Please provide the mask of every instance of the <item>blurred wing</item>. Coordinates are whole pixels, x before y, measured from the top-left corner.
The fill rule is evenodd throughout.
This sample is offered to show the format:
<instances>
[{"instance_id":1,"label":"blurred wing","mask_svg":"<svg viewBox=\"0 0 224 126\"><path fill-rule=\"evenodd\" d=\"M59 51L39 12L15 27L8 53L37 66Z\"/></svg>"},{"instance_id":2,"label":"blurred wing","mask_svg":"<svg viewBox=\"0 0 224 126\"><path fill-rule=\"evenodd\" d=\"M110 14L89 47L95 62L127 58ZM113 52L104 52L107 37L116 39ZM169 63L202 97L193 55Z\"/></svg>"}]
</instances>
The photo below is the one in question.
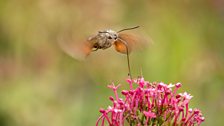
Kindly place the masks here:
<instances>
[{"instance_id":1,"label":"blurred wing","mask_svg":"<svg viewBox=\"0 0 224 126\"><path fill-rule=\"evenodd\" d=\"M60 40L59 45L64 52L69 55L75 59L80 60L84 60L92 51L92 46L90 42L88 41L86 41L82 43L76 44L78 43L70 42L61 42Z\"/></svg>"},{"instance_id":2,"label":"blurred wing","mask_svg":"<svg viewBox=\"0 0 224 126\"><path fill-rule=\"evenodd\" d=\"M129 53L134 50L143 49L143 48L148 46L148 42L147 39L145 39L142 35L142 37L129 33L119 33L118 36L118 41L117 39L114 43L114 46L116 50L117 51L121 53L126 54L127 52L127 50L126 45L127 45Z\"/></svg>"}]
</instances>

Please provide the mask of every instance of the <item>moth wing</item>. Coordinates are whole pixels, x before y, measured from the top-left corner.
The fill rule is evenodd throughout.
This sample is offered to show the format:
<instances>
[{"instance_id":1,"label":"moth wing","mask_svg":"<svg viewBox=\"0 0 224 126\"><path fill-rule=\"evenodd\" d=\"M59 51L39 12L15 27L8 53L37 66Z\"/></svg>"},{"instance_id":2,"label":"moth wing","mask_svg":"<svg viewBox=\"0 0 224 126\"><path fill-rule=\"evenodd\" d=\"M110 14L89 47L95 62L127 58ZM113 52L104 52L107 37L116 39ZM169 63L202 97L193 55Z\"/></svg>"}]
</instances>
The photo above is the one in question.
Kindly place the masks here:
<instances>
[{"instance_id":1,"label":"moth wing","mask_svg":"<svg viewBox=\"0 0 224 126\"><path fill-rule=\"evenodd\" d=\"M77 60L82 60L86 59L86 57L92 52L93 44L92 46L91 41L87 40L81 43L77 43L69 41L64 42L66 41L65 40L63 41L59 41L59 45L62 50L67 54Z\"/></svg>"},{"instance_id":2,"label":"moth wing","mask_svg":"<svg viewBox=\"0 0 224 126\"><path fill-rule=\"evenodd\" d=\"M144 37L136 34L130 33L119 33L118 35L118 39L114 42L114 46L116 51L124 54L127 54L127 48L128 46L128 51L129 53L133 51L134 50L141 50L149 45L149 40L148 40ZM152 42L151 40L150 42Z\"/></svg>"}]
</instances>

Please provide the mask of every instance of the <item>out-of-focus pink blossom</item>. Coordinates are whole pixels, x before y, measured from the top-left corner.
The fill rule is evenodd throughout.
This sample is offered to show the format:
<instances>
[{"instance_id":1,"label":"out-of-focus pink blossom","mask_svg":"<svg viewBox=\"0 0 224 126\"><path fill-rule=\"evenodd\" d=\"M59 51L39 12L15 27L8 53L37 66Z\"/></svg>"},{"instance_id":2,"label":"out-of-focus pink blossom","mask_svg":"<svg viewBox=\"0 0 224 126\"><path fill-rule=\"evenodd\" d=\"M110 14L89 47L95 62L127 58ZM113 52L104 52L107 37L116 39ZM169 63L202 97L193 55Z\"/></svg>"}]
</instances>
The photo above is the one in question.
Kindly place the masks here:
<instances>
[{"instance_id":1,"label":"out-of-focus pink blossom","mask_svg":"<svg viewBox=\"0 0 224 126\"><path fill-rule=\"evenodd\" d=\"M156 82L150 83L147 81L145 81L143 77L134 80L128 79L127 82L129 83L130 89L121 91L121 93L125 99L119 98L117 89L121 85L115 86L113 83L107 86L112 89L114 93L115 97L111 96L109 97L110 101L114 104L106 109L100 109L101 116L97 119L96 126L102 126L106 125L113 126L124 126L124 124L128 124L134 126L155 126L153 125L164 126L168 125L173 126L190 126L199 125L206 119L202 115L199 109L193 109L189 108L189 103L192 97L194 97L186 92L177 94L177 90L183 85L181 83L171 84L168 85L162 82L158 83ZM137 87L135 88L134 84L137 84Z\"/></svg>"}]
</instances>

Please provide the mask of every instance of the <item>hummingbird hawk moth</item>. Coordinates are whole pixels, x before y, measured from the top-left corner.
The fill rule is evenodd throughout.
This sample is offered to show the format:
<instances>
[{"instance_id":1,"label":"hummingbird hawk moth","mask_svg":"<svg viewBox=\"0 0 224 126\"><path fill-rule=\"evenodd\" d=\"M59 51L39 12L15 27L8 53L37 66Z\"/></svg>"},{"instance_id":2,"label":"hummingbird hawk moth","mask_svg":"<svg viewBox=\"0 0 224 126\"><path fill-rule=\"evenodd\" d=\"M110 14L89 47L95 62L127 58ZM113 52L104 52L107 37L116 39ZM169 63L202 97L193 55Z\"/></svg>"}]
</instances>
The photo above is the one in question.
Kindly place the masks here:
<instances>
[{"instance_id":1,"label":"hummingbird hawk moth","mask_svg":"<svg viewBox=\"0 0 224 126\"><path fill-rule=\"evenodd\" d=\"M86 57L92 52L96 51L100 49L104 50L111 47L112 46L114 46L115 50L120 53L128 55L127 56L128 66L129 72L129 76L131 76L130 74L130 70L129 55L132 50L139 47L143 47L144 44L145 46L145 41L139 37L135 36L134 34L126 33L123 31L131 30L139 28L139 26L134 26L136 27L127 28L117 31L118 32L108 29L109 30L97 31L99 32L95 35L88 38L85 42L81 43L78 45L76 44L72 45L68 45L61 43L60 44L60 45L65 52L71 56L76 59L82 59Z\"/></svg>"}]
</instances>

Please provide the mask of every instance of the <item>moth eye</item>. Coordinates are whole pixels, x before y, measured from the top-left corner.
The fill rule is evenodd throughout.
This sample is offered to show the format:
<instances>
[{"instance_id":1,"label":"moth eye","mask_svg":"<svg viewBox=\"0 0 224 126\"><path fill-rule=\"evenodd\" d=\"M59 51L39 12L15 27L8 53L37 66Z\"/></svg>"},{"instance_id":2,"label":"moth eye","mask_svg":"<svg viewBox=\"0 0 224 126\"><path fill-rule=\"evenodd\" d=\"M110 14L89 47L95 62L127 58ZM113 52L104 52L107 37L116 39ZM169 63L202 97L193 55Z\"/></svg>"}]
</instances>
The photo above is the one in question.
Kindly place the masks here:
<instances>
[{"instance_id":1,"label":"moth eye","mask_svg":"<svg viewBox=\"0 0 224 126\"><path fill-rule=\"evenodd\" d=\"M112 39L111 35L110 37L109 35L108 39Z\"/></svg>"}]
</instances>

